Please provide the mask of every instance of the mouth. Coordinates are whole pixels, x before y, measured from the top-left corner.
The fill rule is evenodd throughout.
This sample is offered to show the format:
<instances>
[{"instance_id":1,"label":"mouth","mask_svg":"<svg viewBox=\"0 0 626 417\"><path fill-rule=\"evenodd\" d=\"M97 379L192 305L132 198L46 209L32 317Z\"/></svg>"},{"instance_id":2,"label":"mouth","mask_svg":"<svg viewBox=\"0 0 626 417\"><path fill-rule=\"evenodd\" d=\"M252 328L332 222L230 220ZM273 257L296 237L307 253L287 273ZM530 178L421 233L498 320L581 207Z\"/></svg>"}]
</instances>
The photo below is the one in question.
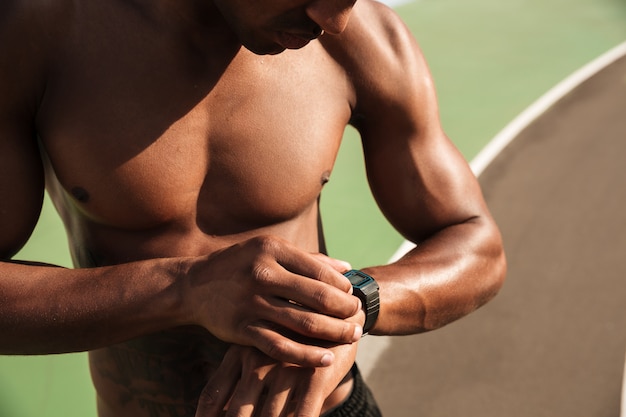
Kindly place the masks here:
<instances>
[{"instance_id":1,"label":"mouth","mask_svg":"<svg viewBox=\"0 0 626 417\"><path fill-rule=\"evenodd\" d=\"M277 42L283 47L287 49L299 49L305 46L312 40L318 36L313 37L300 35L282 31L278 33L278 37Z\"/></svg>"}]
</instances>

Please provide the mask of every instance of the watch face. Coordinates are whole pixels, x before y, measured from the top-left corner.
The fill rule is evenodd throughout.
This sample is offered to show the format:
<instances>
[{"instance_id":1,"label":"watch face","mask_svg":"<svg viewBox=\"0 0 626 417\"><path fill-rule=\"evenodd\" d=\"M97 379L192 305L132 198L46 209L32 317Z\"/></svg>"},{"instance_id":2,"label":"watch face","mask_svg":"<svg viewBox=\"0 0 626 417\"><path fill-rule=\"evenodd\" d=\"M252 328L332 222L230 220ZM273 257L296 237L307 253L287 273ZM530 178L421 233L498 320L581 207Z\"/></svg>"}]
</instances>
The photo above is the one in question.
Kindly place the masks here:
<instances>
[{"instance_id":1,"label":"watch face","mask_svg":"<svg viewBox=\"0 0 626 417\"><path fill-rule=\"evenodd\" d=\"M345 273L344 275L350 280L351 284L355 287L361 287L365 285L370 282L375 282L372 277L360 271L356 270L352 270Z\"/></svg>"}]
</instances>

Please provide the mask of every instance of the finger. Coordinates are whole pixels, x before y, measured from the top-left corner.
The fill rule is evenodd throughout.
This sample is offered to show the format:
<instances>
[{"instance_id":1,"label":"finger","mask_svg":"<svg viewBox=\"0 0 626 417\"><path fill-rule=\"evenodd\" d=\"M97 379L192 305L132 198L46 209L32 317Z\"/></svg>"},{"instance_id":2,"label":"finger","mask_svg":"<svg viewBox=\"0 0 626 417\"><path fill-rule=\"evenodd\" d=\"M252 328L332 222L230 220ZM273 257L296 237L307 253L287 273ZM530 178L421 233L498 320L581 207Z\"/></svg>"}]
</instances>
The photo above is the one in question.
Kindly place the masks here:
<instances>
[{"instance_id":1,"label":"finger","mask_svg":"<svg viewBox=\"0 0 626 417\"><path fill-rule=\"evenodd\" d=\"M220 389L207 383L202 391L199 398L198 405L196 410L195 417L220 417L230 397L230 389Z\"/></svg>"},{"instance_id":2,"label":"finger","mask_svg":"<svg viewBox=\"0 0 626 417\"><path fill-rule=\"evenodd\" d=\"M344 292L348 292L352 287L349 280L343 275L343 272L348 271L344 267L350 265L320 254L310 256L311 263L307 262L301 263L293 269L300 269L295 271L290 271L316 280L332 286Z\"/></svg>"},{"instance_id":3,"label":"finger","mask_svg":"<svg viewBox=\"0 0 626 417\"><path fill-rule=\"evenodd\" d=\"M325 398L320 392L314 391L310 389L306 389L300 395L297 399L297 403L295 412L293 417L316 417L320 416Z\"/></svg>"},{"instance_id":4,"label":"finger","mask_svg":"<svg viewBox=\"0 0 626 417\"><path fill-rule=\"evenodd\" d=\"M351 268L346 262L330 258L322 254L311 254L283 241L267 239L263 242L267 251L273 255L278 263L285 269L295 274L314 279L321 282L334 286L344 292L350 291L351 285L349 281L342 273Z\"/></svg>"},{"instance_id":5,"label":"finger","mask_svg":"<svg viewBox=\"0 0 626 417\"><path fill-rule=\"evenodd\" d=\"M246 331L251 341L251 344L271 358L283 362L299 365L305 367L323 367L330 366L334 360L334 355L332 351L322 347L300 343L284 336L278 332L272 323L259 322L247 326Z\"/></svg>"},{"instance_id":6,"label":"finger","mask_svg":"<svg viewBox=\"0 0 626 417\"><path fill-rule=\"evenodd\" d=\"M326 268L322 268L315 279L330 285L340 290L352 295L353 289L351 282L344 274L345 272L350 270L351 268L349 263L330 258L322 254L315 254L314 256L322 262L330 266L331 269Z\"/></svg>"},{"instance_id":7,"label":"finger","mask_svg":"<svg viewBox=\"0 0 626 417\"><path fill-rule=\"evenodd\" d=\"M311 255L318 260L332 267L333 269L341 274L352 269L351 265L349 262L330 257L322 253L312 253Z\"/></svg>"},{"instance_id":8,"label":"finger","mask_svg":"<svg viewBox=\"0 0 626 417\"><path fill-rule=\"evenodd\" d=\"M264 317L267 321L274 323L293 331L308 338L324 340L337 343L352 343L360 340L362 333L362 327L356 323L351 322L313 312L302 306L280 299L275 298L264 300L268 305L267 312L268 316Z\"/></svg>"},{"instance_id":9,"label":"finger","mask_svg":"<svg viewBox=\"0 0 626 417\"><path fill-rule=\"evenodd\" d=\"M342 290L323 282L301 276L290 272L277 270L267 273L273 276L265 278L271 280L274 290L273 295L289 300L306 307L311 310L327 315L339 318L344 319L354 316L361 307L359 299L353 296L347 291Z\"/></svg>"},{"instance_id":10,"label":"finger","mask_svg":"<svg viewBox=\"0 0 626 417\"><path fill-rule=\"evenodd\" d=\"M285 417L295 409L295 405L292 400L292 395L298 382L306 378L308 369L297 367L280 368L280 377L274 379L274 381L268 392L263 408L262 416L267 417Z\"/></svg>"},{"instance_id":11,"label":"finger","mask_svg":"<svg viewBox=\"0 0 626 417\"><path fill-rule=\"evenodd\" d=\"M221 416L226 405L230 399L233 391L241 375L241 368L238 360L233 357L237 356L227 353L223 361L203 389L199 398L198 405L196 412L195 417L216 417Z\"/></svg>"},{"instance_id":12,"label":"finger","mask_svg":"<svg viewBox=\"0 0 626 417\"><path fill-rule=\"evenodd\" d=\"M263 405L261 399L264 384L262 380L256 377L255 373L247 375L237 384L227 410L226 416L249 417L253 416L256 408L261 408Z\"/></svg>"},{"instance_id":13,"label":"finger","mask_svg":"<svg viewBox=\"0 0 626 417\"><path fill-rule=\"evenodd\" d=\"M263 407L263 411L261 415L265 417L280 417L285 416L291 411L289 399L290 399L290 391L289 387L282 387L282 390L272 390L272 392L268 394Z\"/></svg>"}]
</instances>

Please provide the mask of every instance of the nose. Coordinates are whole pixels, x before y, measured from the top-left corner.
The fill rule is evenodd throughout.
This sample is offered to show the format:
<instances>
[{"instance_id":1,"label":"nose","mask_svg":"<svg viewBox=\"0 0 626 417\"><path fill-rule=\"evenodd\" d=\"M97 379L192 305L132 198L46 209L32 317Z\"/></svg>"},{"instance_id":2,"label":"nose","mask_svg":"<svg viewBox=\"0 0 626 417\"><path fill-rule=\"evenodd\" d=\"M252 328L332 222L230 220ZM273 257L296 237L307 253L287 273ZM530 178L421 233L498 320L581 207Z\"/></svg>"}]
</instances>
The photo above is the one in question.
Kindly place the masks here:
<instances>
[{"instance_id":1,"label":"nose","mask_svg":"<svg viewBox=\"0 0 626 417\"><path fill-rule=\"evenodd\" d=\"M353 7L357 0L313 0L306 8L307 15L327 33L332 34L340 34L346 27Z\"/></svg>"}]
</instances>

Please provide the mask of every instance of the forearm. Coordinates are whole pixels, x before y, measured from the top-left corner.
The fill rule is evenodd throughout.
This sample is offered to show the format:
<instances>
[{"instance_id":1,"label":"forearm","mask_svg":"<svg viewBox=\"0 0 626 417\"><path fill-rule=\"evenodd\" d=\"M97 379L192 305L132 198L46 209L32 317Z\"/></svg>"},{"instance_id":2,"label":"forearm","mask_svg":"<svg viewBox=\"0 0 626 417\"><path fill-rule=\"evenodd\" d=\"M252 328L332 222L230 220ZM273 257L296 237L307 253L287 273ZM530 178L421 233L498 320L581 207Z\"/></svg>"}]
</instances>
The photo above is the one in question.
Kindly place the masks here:
<instances>
[{"instance_id":1,"label":"forearm","mask_svg":"<svg viewBox=\"0 0 626 417\"><path fill-rule=\"evenodd\" d=\"M466 222L446 228L418 245L398 261L388 265L363 269L378 281L380 286L381 309L378 321L370 333L391 335L420 333L441 327L470 313L491 299L497 292L503 283L506 270L506 264L500 235L492 219L475 218Z\"/></svg>"},{"instance_id":2,"label":"forearm","mask_svg":"<svg viewBox=\"0 0 626 417\"><path fill-rule=\"evenodd\" d=\"M349 282L337 269L345 269L344 263L313 255L279 238L266 236L251 239L201 257L156 259L98 268L70 270L53 267L0 263L0 353L35 354L89 350L111 345L132 338L182 325L199 325L224 342L255 347L277 360L307 366L329 366L333 360L332 352L320 346L303 344L293 339L289 333L293 332L307 338L325 340L335 343L352 343L360 337L359 326L344 320L358 313L359 304L348 292Z\"/></svg>"},{"instance_id":3,"label":"forearm","mask_svg":"<svg viewBox=\"0 0 626 417\"><path fill-rule=\"evenodd\" d=\"M68 269L49 266L0 263L0 347L0 354L39 354L81 351L98 348L185 323L182 311L181 281L176 279L176 261L164 259L91 269Z\"/></svg>"}]
</instances>

